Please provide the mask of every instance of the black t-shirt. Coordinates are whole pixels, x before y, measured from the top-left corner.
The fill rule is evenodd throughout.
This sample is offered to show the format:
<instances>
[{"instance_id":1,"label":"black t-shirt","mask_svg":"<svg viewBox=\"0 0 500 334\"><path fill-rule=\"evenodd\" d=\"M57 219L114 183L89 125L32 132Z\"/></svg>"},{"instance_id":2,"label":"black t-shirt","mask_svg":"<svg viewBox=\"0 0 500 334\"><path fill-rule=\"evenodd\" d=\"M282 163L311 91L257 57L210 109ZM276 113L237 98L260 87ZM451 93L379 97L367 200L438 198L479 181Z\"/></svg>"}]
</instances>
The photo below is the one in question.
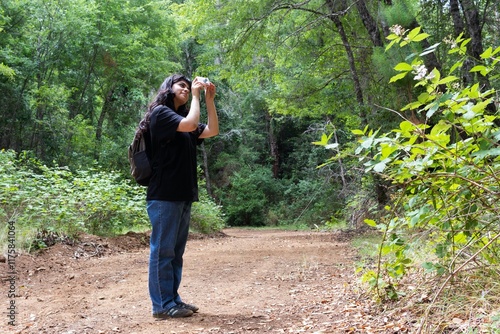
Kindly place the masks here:
<instances>
[{"instance_id":1,"label":"black t-shirt","mask_svg":"<svg viewBox=\"0 0 500 334\"><path fill-rule=\"evenodd\" d=\"M159 106L154 109L151 115L149 129L151 136L151 141L149 149L152 166L152 173L147 192L147 200L184 201L198 201L197 170L197 145L201 144L203 140L198 138L207 125L199 123L198 129L193 132L177 132L177 128L183 117L175 112L174 110L165 106Z\"/></svg>"}]
</instances>

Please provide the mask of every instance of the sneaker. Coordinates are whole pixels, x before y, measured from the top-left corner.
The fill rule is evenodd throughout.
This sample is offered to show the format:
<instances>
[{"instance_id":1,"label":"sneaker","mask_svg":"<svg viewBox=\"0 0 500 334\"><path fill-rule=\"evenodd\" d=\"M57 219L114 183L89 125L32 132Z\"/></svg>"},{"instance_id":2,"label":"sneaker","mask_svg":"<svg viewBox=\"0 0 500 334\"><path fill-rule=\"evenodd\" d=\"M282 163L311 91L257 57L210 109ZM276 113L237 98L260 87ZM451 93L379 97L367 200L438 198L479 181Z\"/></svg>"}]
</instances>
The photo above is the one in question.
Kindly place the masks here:
<instances>
[{"instance_id":1,"label":"sneaker","mask_svg":"<svg viewBox=\"0 0 500 334\"><path fill-rule=\"evenodd\" d=\"M185 302L181 302L177 305L180 306L185 309L190 310L194 313L198 312L199 308L196 306L191 304L183 303Z\"/></svg>"},{"instance_id":2,"label":"sneaker","mask_svg":"<svg viewBox=\"0 0 500 334\"><path fill-rule=\"evenodd\" d=\"M187 308L183 307L179 305L176 305L168 310L160 313L154 313L153 316L155 318L167 319L168 318L176 318L189 317L193 315L193 311Z\"/></svg>"}]
</instances>

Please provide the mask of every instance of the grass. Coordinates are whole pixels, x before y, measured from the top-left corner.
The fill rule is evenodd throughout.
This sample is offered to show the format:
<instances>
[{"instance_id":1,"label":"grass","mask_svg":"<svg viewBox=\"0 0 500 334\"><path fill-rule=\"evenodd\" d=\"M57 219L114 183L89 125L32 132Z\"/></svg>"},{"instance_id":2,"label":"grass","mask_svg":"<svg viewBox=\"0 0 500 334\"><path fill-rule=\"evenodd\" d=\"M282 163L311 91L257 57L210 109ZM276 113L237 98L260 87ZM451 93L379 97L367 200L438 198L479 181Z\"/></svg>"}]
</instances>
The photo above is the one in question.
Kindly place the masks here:
<instances>
[{"instance_id":1,"label":"grass","mask_svg":"<svg viewBox=\"0 0 500 334\"><path fill-rule=\"evenodd\" d=\"M351 246L356 249L359 255L364 259L374 259L377 255L378 250L378 246L382 239L380 233L374 231L372 232L368 232L354 237L351 242Z\"/></svg>"}]
</instances>

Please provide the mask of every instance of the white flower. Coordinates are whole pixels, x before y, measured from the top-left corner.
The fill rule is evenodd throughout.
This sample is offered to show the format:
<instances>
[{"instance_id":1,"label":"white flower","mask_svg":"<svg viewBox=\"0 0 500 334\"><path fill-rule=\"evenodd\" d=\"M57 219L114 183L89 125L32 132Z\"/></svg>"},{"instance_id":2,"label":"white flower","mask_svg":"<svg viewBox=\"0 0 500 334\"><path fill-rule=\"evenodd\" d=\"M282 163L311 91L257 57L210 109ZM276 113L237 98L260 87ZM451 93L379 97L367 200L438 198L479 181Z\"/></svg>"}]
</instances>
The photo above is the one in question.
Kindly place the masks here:
<instances>
[{"instance_id":1,"label":"white flower","mask_svg":"<svg viewBox=\"0 0 500 334\"><path fill-rule=\"evenodd\" d=\"M389 31L398 36L403 36L406 31L402 26L398 25L395 25L389 28Z\"/></svg>"},{"instance_id":2,"label":"white flower","mask_svg":"<svg viewBox=\"0 0 500 334\"><path fill-rule=\"evenodd\" d=\"M451 38L451 36L447 37L445 37L443 41L447 44L450 45L450 46L452 49L457 48L458 45L457 44L455 40Z\"/></svg>"},{"instance_id":3,"label":"white flower","mask_svg":"<svg viewBox=\"0 0 500 334\"><path fill-rule=\"evenodd\" d=\"M415 74L414 80L421 80L425 78L427 74L427 70L425 66L426 65L415 65L414 64L412 73Z\"/></svg>"}]
</instances>

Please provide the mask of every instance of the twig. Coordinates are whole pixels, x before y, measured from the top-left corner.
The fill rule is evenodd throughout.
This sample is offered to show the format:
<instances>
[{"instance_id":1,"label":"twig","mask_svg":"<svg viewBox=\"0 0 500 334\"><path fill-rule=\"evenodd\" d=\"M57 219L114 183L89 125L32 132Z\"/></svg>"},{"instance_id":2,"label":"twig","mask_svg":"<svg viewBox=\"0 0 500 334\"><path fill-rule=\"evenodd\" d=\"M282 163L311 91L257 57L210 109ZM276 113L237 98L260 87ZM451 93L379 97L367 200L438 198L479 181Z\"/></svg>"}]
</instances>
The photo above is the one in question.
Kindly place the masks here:
<instances>
[{"instance_id":1,"label":"twig","mask_svg":"<svg viewBox=\"0 0 500 334\"><path fill-rule=\"evenodd\" d=\"M446 285L448 284L449 280L453 277L460 271L469 263L473 260L485 249L489 246L496 240L500 237L500 233L495 236L491 240L475 253L466 261L458 268L449 275L443 283L433 298L430 305L427 307L425 315L421 324L418 329L417 334L420 334L424 325L426 322L430 308L435 302L443 290Z\"/></svg>"}]
</instances>

